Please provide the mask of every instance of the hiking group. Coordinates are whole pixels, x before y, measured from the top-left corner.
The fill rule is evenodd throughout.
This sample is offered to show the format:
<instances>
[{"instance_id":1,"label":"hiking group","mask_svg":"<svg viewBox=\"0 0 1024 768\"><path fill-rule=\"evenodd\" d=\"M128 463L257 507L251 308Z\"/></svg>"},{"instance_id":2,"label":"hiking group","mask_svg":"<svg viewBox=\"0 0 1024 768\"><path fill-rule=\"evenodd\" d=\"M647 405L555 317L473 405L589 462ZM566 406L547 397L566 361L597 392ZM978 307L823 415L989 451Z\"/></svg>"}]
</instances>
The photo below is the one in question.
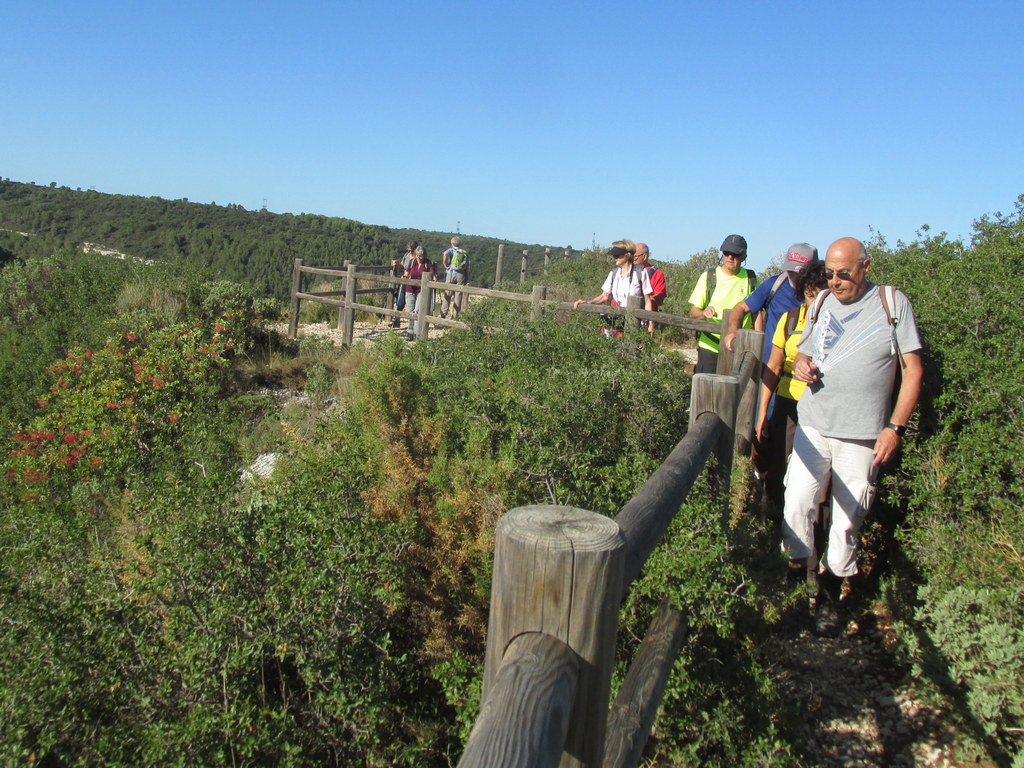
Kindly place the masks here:
<instances>
[{"instance_id":1,"label":"hiking group","mask_svg":"<svg viewBox=\"0 0 1024 768\"><path fill-rule=\"evenodd\" d=\"M765 331L762 372L752 452L757 476L765 481L767 498L782 510L782 548L789 555L791 575L816 583L815 628L820 635L838 634L849 591L844 595L843 582L856 575L860 527L875 497L879 469L895 456L920 393L922 377L921 342L912 306L904 294L892 286L876 286L867 279L870 263L864 244L849 236L831 244L822 263L815 247L799 242L788 249L782 274L758 286L752 271L742 268L748 250L744 237L730 234L722 244L720 265L700 276L690 298L690 317L720 322L727 311L723 335L700 333L696 373L714 373L721 342L731 351L739 327L756 327ZM819 522L822 533L816 542L815 527Z\"/></svg>"},{"instance_id":2,"label":"hiking group","mask_svg":"<svg viewBox=\"0 0 1024 768\"><path fill-rule=\"evenodd\" d=\"M837 633L844 605L843 581L857 574L858 532L875 496L879 468L894 457L919 396L922 373L919 335L910 301L896 288L875 286L867 278L870 262L864 244L853 238L840 238L830 246L822 263L815 247L803 242L793 244L786 253L782 273L760 284L753 271L742 267L747 255L746 238L732 233L721 243L719 264L701 274L689 297L690 318L724 324L723 333L699 332L695 374L715 374L721 343L731 352L740 327L765 331L752 453L757 477L765 483L766 497L782 515L782 548L790 557L790 574L816 583L815 628L823 636ZM663 272L651 265L647 245L619 239L606 253L615 261L596 298L574 302L625 307L630 297L642 298L644 310L657 310L667 294ZM603 315L606 334L621 335L625 317Z\"/></svg>"},{"instance_id":3,"label":"hiking group","mask_svg":"<svg viewBox=\"0 0 1024 768\"><path fill-rule=\"evenodd\" d=\"M427 256L424 247L416 241L408 241L405 254L400 258L392 259L391 274L395 277L401 277L414 280L420 280L424 273L436 274L437 269L435 265ZM468 252L460 246L460 237L455 236L450 239L451 247L442 253L442 265L445 271L445 282L454 285L466 285L470 275L470 258ZM401 285L394 288L396 310L416 313L421 291L420 286ZM455 291L445 291L442 297L441 308L441 317L446 318L450 312L454 320L462 310L463 293ZM405 336L410 340L414 339L419 329L419 320L411 320ZM396 316L392 321L392 328L400 327L400 319Z\"/></svg>"}]
</instances>

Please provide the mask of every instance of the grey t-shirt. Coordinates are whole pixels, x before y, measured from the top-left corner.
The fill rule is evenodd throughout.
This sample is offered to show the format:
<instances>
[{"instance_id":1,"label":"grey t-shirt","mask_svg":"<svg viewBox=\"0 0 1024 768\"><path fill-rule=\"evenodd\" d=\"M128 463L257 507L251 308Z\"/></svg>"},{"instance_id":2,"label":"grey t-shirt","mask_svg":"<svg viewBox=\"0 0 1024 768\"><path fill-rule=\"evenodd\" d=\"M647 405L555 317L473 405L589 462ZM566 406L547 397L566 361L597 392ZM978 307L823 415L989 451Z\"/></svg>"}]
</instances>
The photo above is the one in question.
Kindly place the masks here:
<instances>
[{"instance_id":1,"label":"grey t-shirt","mask_svg":"<svg viewBox=\"0 0 1024 768\"><path fill-rule=\"evenodd\" d=\"M812 357L822 374L819 384L807 387L799 401L798 409L799 423L808 425L826 436L847 439L875 439L891 418L891 396L899 360L877 286L869 283L866 292L855 302L843 304L831 293L824 297L814 325L809 324L815 310L809 312L808 325L798 346L799 351ZM906 295L896 290L894 307L892 288L884 287L891 315L896 322L895 334L899 350L904 353L920 350L921 344L912 307Z\"/></svg>"}]
</instances>

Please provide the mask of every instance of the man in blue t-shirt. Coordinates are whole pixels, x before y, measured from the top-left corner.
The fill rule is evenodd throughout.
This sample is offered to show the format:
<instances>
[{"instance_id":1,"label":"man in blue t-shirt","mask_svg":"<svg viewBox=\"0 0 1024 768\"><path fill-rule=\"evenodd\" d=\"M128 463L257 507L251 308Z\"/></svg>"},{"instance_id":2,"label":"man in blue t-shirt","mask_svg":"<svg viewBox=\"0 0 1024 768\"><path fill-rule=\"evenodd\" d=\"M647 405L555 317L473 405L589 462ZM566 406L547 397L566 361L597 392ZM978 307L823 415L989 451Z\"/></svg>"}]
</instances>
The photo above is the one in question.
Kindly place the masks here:
<instances>
[{"instance_id":1,"label":"man in blue t-shirt","mask_svg":"<svg viewBox=\"0 0 1024 768\"><path fill-rule=\"evenodd\" d=\"M796 297L793 288L795 275L810 263L818 261L818 253L816 248L806 243L794 243L788 250L783 266L784 271L776 277L767 279L743 300L736 304L729 313L726 331L723 335L723 340L728 350L733 351L733 345L738 329L747 313L756 314L764 308L767 312L762 362L767 362L770 356L774 332L780 317L785 313L800 306L804 301L804 297Z\"/></svg>"}]
</instances>

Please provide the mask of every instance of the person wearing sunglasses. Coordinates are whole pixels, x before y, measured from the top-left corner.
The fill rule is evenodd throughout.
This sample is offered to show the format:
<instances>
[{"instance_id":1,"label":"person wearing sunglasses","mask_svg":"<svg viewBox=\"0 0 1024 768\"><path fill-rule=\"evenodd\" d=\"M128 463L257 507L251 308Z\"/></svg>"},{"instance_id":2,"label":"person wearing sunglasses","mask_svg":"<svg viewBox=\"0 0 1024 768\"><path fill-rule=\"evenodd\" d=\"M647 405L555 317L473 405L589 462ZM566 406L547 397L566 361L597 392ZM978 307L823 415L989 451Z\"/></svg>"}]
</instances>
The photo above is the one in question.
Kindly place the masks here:
<instances>
[{"instance_id":1,"label":"person wearing sunglasses","mask_svg":"<svg viewBox=\"0 0 1024 768\"><path fill-rule=\"evenodd\" d=\"M600 295L588 301L581 299L574 302L574 309L578 309L581 304L609 304L616 307L627 307L629 297L642 297L641 307L652 312L652 303L653 289L647 271L633 262L637 244L630 240L624 239L614 242L606 253L615 263L602 286ZM605 334L620 336L624 325L624 317L620 315L612 316L601 315L610 325Z\"/></svg>"},{"instance_id":2,"label":"person wearing sunglasses","mask_svg":"<svg viewBox=\"0 0 1024 768\"><path fill-rule=\"evenodd\" d=\"M903 293L890 286L876 286L867 279L870 263L863 242L846 236L832 243L825 257L825 277L829 285L812 304L793 366L793 377L808 384L798 404L798 422L785 481L784 544L794 566L818 568L819 595L816 624L819 634L834 635L840 628L838 612L843 579L857 575L858 531L875 497L878 469L895 456L920 393L923 372L920 351L922 346L911 303ZM814 547L813 523L831 477L831 524L820 567Z\"/></svg>"},{"instance_id":3,"label":"person wearing sunglasses","mask_svg":"<svg viewBox=\"0 0 1024 768\"><path fill-rule=\"evenodd\" d=\"M734 234L725 238L721 247L721 260L717 268L708 270L702 274L689 298L690 318L722 323L722 314L729 310L754 291L758 284L754 271L741 267L747 256L747 242L742 236ZM698 357L694 373L716 373L721 335L701 332L698 335ZM744 318L742 327L750 328L754 325L750 315Z\"/></svg>"}]
</instances>

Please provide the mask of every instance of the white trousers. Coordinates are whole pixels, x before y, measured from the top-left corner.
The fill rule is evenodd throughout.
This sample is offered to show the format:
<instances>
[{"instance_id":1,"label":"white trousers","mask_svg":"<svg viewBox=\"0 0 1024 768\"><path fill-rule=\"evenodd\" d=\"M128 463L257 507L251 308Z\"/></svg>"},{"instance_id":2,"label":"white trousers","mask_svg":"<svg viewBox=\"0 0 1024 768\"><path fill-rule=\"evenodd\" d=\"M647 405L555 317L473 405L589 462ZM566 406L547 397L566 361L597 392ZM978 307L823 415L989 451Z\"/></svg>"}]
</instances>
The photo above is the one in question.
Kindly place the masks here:
<instances>
[{"instance_id":1,"label":"white trousers","mask_svg":"<svg viewBox=\"0 0 1024 768\"><path fill-rule=\"evenodd\" d=\"M819 506L827 490L830 473L832 482L832 520L823 561L830 572L841 577L852 576L858 572L856 559L860 527L876 495L877 467L873 466L875 440L852 440L827 437L810 427L798 425L785 479L784 534L783 546L793 559L815 557L813 528Z\"/></svg>"}]
</instances>

